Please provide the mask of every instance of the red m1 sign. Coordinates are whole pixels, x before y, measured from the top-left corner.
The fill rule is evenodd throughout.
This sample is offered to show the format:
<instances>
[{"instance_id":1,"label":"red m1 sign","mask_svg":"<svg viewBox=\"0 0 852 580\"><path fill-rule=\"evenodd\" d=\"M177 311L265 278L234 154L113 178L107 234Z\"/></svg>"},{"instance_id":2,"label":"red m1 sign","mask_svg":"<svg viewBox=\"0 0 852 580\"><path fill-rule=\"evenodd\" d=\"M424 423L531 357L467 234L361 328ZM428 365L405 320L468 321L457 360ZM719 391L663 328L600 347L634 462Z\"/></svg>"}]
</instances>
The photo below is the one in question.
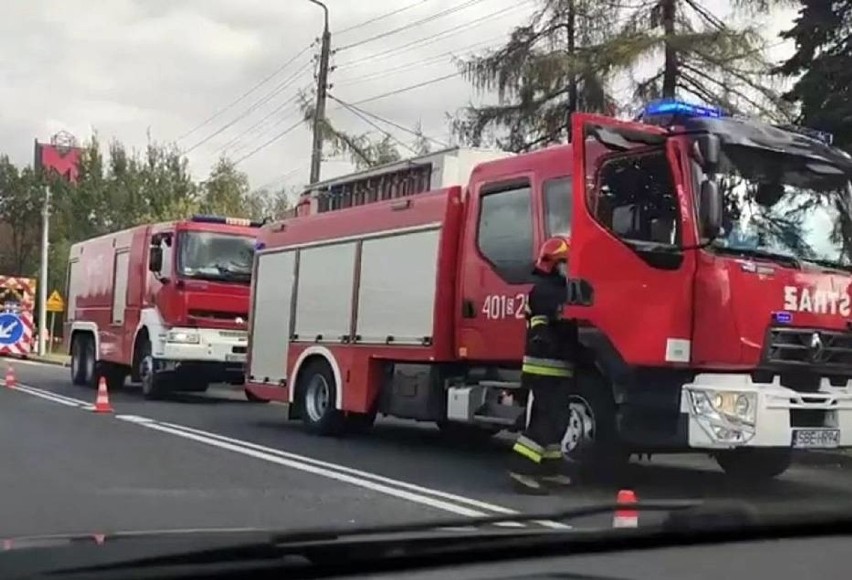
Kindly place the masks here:
<instances>
[{"instance_id":1,"label":"red m1 sign","mask_svg":"<svg viewBox=\"0 0 852 580\"><path fill-rule=\"evenodd\" d=\"M70 134L60 133L53 137L50 144L35 142L34 170L46 173L55 172L62 178L72 183L76 183L79 170L78 164L81 156L82 149L76 146L76 142Z\"/></svg>"}]
</instances>

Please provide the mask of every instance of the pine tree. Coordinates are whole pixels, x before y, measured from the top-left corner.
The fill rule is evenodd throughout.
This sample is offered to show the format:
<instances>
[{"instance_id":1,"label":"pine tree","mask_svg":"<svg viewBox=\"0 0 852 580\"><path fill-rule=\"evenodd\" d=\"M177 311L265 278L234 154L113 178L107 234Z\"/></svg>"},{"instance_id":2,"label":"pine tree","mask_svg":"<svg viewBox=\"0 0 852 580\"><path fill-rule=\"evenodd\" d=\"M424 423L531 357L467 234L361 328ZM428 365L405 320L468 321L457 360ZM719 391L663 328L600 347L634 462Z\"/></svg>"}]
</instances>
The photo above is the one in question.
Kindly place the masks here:
<instances>
[{"instance_id":1,"label":"pine tree","mask_svg":"<svg viewBox=\"0 0 852 580\"><path fill-rule=\"evenodd\" d=\"M620 55L624 66L632 71L648 59L662 59L661 64L650 76L634 81L634 98L640 102L662 97L683 97L723 107L734 113L748 112L775 119L787 119L789 114L780 105L779 95L767 81L771 66L766 57L767 43L760 33L759 16L766 14L775 5L788 3L789 0L735 0L731 1L732 15L748 16L752 23L748 26L738 26L723 21L704 6L700 0L657 0L621 10L625 20L618 37L600 49Z\"/></svg>"},{"instance_id":2,"label":"pine tree","mask_svg":"<svg viewBox=\"0 0 852 580\"><path fill-rule=\"evenodd\" d=\"M528 23L513 30L507 43L499 49L458 62L461 71L478 91L496 91L499 101L496 105L468 106L453 121L453 131L463 142L476 146L491 144L516 152L525 151L564 139L568 136L570 113L577 111L614 111L615 100L607 90L607 81L614 63L606 58L611 55L597 52L595 47L612 35L611 17L618 4L611 0L543 0L541 6L532 16Z\"/></svg>"},{"instance_id":3,"label":"pine tree","mask_svg":"<svg viewBox=\"0 0 852 580\"><path fill-rule=\"evenodd\" d=\"M797 123L834 134L836 145L852 151L852 0L801 0L801 7L793 27L780 35L786 39L793 39L796 44L796 53L776 71L783 75L798 77L792 89L784 95L785 99L801 106Z\"/></svg>"}]
</instances>

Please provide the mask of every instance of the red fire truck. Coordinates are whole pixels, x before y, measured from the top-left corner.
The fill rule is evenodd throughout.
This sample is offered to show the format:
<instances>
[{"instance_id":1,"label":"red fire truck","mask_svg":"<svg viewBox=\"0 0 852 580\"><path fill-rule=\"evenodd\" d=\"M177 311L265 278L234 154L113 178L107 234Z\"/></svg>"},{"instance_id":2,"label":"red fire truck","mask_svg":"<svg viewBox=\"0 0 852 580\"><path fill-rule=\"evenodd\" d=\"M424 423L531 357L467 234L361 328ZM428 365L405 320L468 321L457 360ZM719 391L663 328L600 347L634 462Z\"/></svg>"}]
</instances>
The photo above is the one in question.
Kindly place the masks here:
<instances>
[{"instance_id":1,"label":"red fire truck","mask_svg":"<svg viewBox=\"0 0 852 580\"><path fill-rule=\"evenodd\" d=\"M265 226L259 234L252 286L247 388L258 397L287 402L290 415L322 435L372 423L376 413L436 423L448 432L474 434L522 428L530 400L518 382L524 332L524 303L536 249L552 234L571 235L569 302L564 315L580 319L586 351L563 444L568 455L596 469L618 465L632 454L704 450L730 475L750 479L772 478L787 469L794 450L852 446L852 357L850 180L852 159L814 132L727 116L718 110L676 101L651 103L634 122L583 113L572 118L573 143L481 163L457 186L429 183L436 166L422 159L321 185L305 195L294 217Z\"/></svg>"},{"instance_id":2,"label":"red fire truck","mask_svg":"<svg viewBox=\"0 0 852 580\"><path fill-rule=\"evenodd\" d=\"M145 398L158 398L174 390L204 391L211 382L243 383L247 341L246 331L252 258L259 222L214 216L197 216L187 220L139 226L75 244L70 249L67 289L68 312L64 335L67 348L71 355L71 377L74 384L95 386L102 375L110 388L122 386L127 376L141 383Z\"/></svg>"}]
</instances>

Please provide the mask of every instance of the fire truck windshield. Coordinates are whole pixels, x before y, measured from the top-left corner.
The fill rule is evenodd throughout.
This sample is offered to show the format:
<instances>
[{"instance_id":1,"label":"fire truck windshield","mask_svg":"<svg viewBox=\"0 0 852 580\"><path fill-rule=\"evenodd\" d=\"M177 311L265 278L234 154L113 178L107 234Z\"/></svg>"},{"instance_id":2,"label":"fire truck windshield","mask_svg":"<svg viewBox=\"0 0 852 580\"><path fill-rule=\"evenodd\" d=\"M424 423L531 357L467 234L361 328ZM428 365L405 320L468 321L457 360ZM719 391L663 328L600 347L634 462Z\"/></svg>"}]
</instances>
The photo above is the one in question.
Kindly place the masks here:
<instances>
[{"instance_id":1,"label":"fire truck windshield","mask_svg":"<svg viewBox=\"0 0 852 580\"><path fill-rule=\"evenodd\" d=\"M252 237L211 232L200 232L195 231L181 233L178 250L178 272L181 276L201 279L231 281L245 284L250 282L255 239Z\"/></svg>"},{"instance_id":2,"label":"fire truck windshield","mask_svg":"<svg viewBox=\"0 0 852 580\"><path fill-rule=\"evenodd\" d=\"M807 261L828 267L852 270L852 220L850 216L850 178L841 169L802 157L764 149L731 145L722 149L715 177L724 199L723 231L712 246L719 251L776 257L783 262Z\"/></svg>"}]
</instances>

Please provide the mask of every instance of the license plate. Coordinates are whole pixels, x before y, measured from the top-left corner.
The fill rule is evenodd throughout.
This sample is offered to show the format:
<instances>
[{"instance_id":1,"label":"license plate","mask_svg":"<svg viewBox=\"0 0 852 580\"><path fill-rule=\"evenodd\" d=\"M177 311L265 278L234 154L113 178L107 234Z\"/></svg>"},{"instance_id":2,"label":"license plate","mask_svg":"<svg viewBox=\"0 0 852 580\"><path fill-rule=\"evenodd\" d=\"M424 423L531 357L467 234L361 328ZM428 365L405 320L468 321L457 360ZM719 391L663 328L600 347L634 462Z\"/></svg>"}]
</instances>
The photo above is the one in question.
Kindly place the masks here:
<instances>
[{"instance_id":1,"label":"license plate","mask_svg":"<svg viewBox=\"0 0 852 580\"><path fill-rule=\"evenodd\" d=\"M793 448L835 448L839 446L840 442L840 429L793 429Z\"/></svg>"},{"instance_id":2,"label":"license plate","mask_svg":"<svg viewBox=\"0 0 852 580\"><path fill-rule=\"evenodd\" d=\"M237 354L226 354L225 357L226 362L246 362L246 353L239 353Z\"/></svg>"}]
</instances>

